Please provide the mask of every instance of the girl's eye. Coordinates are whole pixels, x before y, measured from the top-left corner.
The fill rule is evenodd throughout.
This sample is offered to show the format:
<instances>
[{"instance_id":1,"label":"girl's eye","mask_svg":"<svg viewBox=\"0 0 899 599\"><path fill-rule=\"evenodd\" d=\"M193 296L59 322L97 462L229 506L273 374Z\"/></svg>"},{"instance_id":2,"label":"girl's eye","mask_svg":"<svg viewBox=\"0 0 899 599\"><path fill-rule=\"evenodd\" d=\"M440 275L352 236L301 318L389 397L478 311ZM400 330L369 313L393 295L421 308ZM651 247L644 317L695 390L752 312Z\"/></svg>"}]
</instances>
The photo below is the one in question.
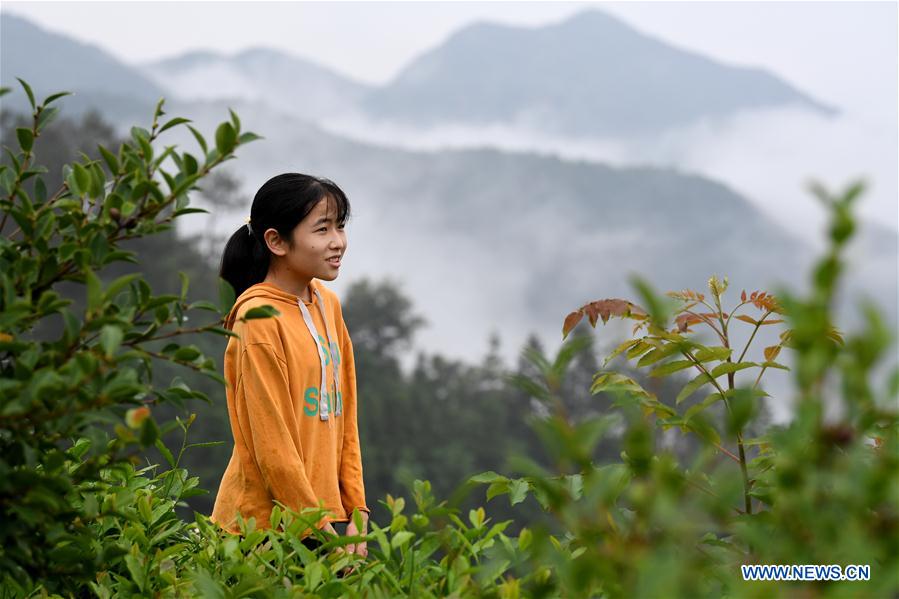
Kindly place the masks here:
<instances>
[{"instance_id":1,"label":"girl's eye","mask_svg":"<svg viewBox=\"0 0 899 599\"><path fill-rule=\"evenodd\" d=\"M323 232L327 230L325 227L323 227L318 229L314 232Z\"/></svg>"}]
</instances>

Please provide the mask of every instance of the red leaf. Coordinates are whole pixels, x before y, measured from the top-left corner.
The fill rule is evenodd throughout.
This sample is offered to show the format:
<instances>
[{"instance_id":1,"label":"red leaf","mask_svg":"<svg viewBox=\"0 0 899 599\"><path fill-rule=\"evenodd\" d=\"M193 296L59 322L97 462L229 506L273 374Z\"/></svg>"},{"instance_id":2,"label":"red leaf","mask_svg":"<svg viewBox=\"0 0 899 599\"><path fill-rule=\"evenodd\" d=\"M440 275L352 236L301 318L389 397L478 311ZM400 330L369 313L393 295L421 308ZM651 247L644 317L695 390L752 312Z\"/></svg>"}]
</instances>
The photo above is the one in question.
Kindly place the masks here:
<instances>
[{"instance_id":1,"label":"red leaf","mask_svg":"<svg viewBox=\"0 0 899 599\"><path fill-rule=\"evenodd\" d=\"M563 326L563 339L567 336L574 327L579 323L583 316L583 310L579 310L569 314L565 319ZM595 322L592 323L595 327Z\"/></svg>"},{"instance_id":2,"label":"red leaf","mask_svg":"<svg viewBox=\"0 0 899 599\"><path fill-rule=\"evenodd\" d=\"M741 300L742 302L746 302L747 297L746 292L747 291L743 290L741 296Z\"/></svg>"},{"instance_id":3,"label":"red leaf","mask_svg":"<svg viewBox=\"0 0 899 599\"><path fill-rule=\"evenodd\" d=\"M702 323L708 323L707 321L716 319L718 314L712 313L702 313L698 314L692 313L683 313L675 318L675 322L680 332L686 332L691 325ZM727 314L725 312L722 317L727 318Z\"/></svg>"},{"instance_id":4,"label":"red leaf","mask_svg":"<svg viewBox=\"0 0 899 599\"><path fill-rule=\"evenodd\" d=\"M597 316L605 323L613 316L623 318L638 314L643 313L641 309L627 300L619 299L604 299L591 302L582 308L594 322Z\"/></svg>"}]
</instances>

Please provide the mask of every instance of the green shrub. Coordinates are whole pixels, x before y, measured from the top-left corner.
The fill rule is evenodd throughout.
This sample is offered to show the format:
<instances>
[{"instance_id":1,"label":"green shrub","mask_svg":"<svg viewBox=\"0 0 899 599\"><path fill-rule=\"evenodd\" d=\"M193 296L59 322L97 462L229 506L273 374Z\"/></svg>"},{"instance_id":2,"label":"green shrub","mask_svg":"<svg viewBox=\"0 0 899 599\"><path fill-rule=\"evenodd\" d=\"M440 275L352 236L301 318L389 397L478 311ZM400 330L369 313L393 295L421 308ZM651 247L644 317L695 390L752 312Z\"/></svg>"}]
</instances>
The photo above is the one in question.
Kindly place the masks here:
<instances>
[{"instance_id":1,"label":"green shrub","mask_svg":"<svg viewBox=\"0 0 899 599\"><path fill-rule=\"evenodd\" d=\"M534 572L549 565L553 575L524 587L533 596L683 597L704 596L888 596L899 592L899 419L897 412L898 368L883 387L874 387L873 371L893 346L893 337L873 305L863 306L867 327L844 340L831 324L831 305L843 265L842 252L854 227L850 208L863 188L857 184L835 199L816 186L815 192L831 211L830 248L814 269L810 295L804 299L784 290L775 297L765 293L741 294L739 307L750 304L762 312L761 319L721 309L727 280L710 279L711 306L695 290L671 294L681 305L669 303L640 281L636 283L648 310L622 299L593 301L567 317L562 329L565 334L586 314L592 324L614 317L633 318L646 334L623 343L610 357L623 353L662 378L689 367L699 372L682 390L677 404L706 384L712 393L686 409L665 405L631 379L611 371L597 373L592 391L611 398L612 413L571 425L555 393L579 341L565 343L554 362L532 355L543 376L516 382L554 408L552 417L537 425L560 470L549 473L524 460L520 465L522 479L481 474L477 479L489 484L488 497L509 492L513 504L532 491L569 532L560 540L534 529L527 558ZM741 437L762 395L760 379L767 367L787 368L773 361L785 345L795 351L795 419L752 440ZM871 565L871 581L743 582L741 564ZM728 327L734 317L757 329L770 323L772 314L782 315L788 327L778 345L765 348L761 362L744 361L755 333L738 356L731 348ZM651 427L677 427L702 439L706 448L690 463L680 465L673 454L654 446ZM621 463L591 464L590 449L604 435L623 423ZM696 323L711 326L722 344L709 347L688 336ZM749 385L736 385L735 374L752 372ZM717 417L707 417L709 407L719 402L726 407ZM829 400L838 416L825 418L824 409ZM698 313L693 308L704 304L708 312Z\"/></svg>"},{"instance_id":2,"label":"green shrub","mask_svg":"<svg viewBox=\"0 0 899 599\"><path fill-rule=\"evenodd\" d=\"M224 287L220 304L185 301L188 279L182 275L181 294L154 295L140 273L125 275L104 286L96 273L116 261L138 262L133 253L118 249L119 242L171 229L173 219L198 210L189 206L189 193L216 167L232 157L235 148L256 138L253 133L241 133L237 115L217 128L214 147L208 147L201 133L191 128L202 151L199 158L170 146L160 152L153 146L168 128L187 125L187 119L174 118L162 123L163 100L157 104L150 129L131 128L131 138L114 152L99 146L103 161L85 159L63 167L63 185L57 190L47 190L33 144L59 111L52 103L67 94L53 94L38 105L28 84L21 82L33 110L32 126L17 128L18 152L6 148L11 163L0 166L0 201L3 211L0 241L0 351L4 352L0 364L0 504L2 508L0 572L5 588L28 589L39 581L52 589L91 578L117 555L118 547L98 542L93 525L122 507L113 500L100 499L97 488L110 485L109 473L137 458L137 450L157 444L160 430L150 412L153 405L206 397L175 378L168 389L154 389L149 384L153 359L172 361L223 382L213 362L193 346L180 346L178 336L193 332L231 334L218 326L186 327L190 312L198 310L228 311L234 292ZM74 299L62 296L53 287L64 281L79 285L83 295L84 313L69 310ZM60 337L50 340L37 339L34 328L50 320L59 323Z\"/></svg>"},{"instance_id":3,"label":"green shrub","mask_svg":"<svg viewBox=\"0 0 899 599\"><path fill-rule=\"evenodd\" d=\"M439 597L884 596L899 593L899 419L896 408L899 370L894 370L884 388L874 385L873 371L893 347L893 338L873 306L863 306L867 328L844 336L831 324L831 304L842 267L842 251L854 228L850 207L862 190L856 185L839 198L815 190L832 211L831 248L815 269L810 296L802 298L788 292L747 294L733 310L722 309L727 282L712 278L707 312L694 311L706 298L694 290L672 294L677 305L637 282L645 309L620 298L590 303L565 319L564 333L586 314L592 325L614 316L635 319L642 334L615 350L662 378L692 367L699 372L674 406L666 405L632 379L613 371L598 372L591 387L605 413L572 423L560 398L569 366L589 341L574 336L551 361L535 350L527 353L539 375L512 381L548 406L550 416L530 422L555 467L550 470L522 457L513 460L516 477L484 471L468 482L486 486L487 501L503 495L516 507L531 493L565 533L556 536L539 524L527 523L516 538L504 534L512 520L491 523L482 507L463 514L434 497L429 481L415 480L410 498L385 496L390 522L370 521L367 535L337 537L313 529L324 544L313 552L298 540L323 511L275 508L269 523L241 522L241 535L227 534L201 514L186 522L174 510L202 489L181 463L186 451L205 445L187 442L194 417L157 424L152 408L207 397L175 378L165 390L150 385L153 359L183 365L223 383L213 360L176 341L183 334L231 334L218 325L185 327L193 310L227 313L234 301L233 290L223 283L218 302L186 302L187 277L179 294L155 295L138 272L102 284L97 274L110 263L137 257L116 247L121 240L164 232L178 216L191 212L188 196L205 176L256 135L242 132L236 114L217 127L214 148L193 128L201 156L155 145L167 128L190 125L178 117L160 125L163 103L159 101L149 130L137 128L115 153L100 147L102 161L83 160L63 168L64 186L49 194L33 152L34 142L54 116L56 94L36 105L29 86L22 84L34 110L32 128L19 128L10 165L0 166L0 286L0 449L0 596L317 597ZM795 419L753 438L744 438L763 392L762 377L785 346L795 352ZM740 564L870 564L869 582L744 582ZM785 324L780 342L749 362L751 340L735 357L729 327L737 319L753 327ZM656 444L653 427L676 428L701 439L703 449L685 463ZM621 459L597 465L591 458L600 439L620 436ZM75 314L54 286L65 280L81 286L85 312ZM36 325L54 317L61 323L59 339L35 338ZM691 334L693 325L711 326L721 343L710 347ZM137 468L141 450L157 449L165 463ZM160 434L179 429L184 437L176 454L162 443ZM363 540L369 546L366 558L340 549ZM837 417L824 417L826 399L837 402ZM762 310L760 318L736 311L745 305ZM705 386L712 393L697 401L690 396ZM751 385L736 383L752 372Z\"/></svg>"}]
</instances>

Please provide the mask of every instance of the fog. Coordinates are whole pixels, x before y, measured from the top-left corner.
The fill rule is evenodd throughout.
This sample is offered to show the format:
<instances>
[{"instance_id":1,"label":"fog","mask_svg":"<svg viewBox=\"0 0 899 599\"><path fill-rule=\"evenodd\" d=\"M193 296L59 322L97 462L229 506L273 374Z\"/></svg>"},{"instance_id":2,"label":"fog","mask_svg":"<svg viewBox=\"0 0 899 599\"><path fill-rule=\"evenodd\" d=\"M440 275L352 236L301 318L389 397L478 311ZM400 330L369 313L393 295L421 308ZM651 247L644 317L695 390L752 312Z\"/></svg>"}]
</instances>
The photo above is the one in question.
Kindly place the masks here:
<instances>
[{"instance_id":1,"label":"fog","mask_svg":"<svg viewBox=\"0 0 899 599\"><path fill-rule=\"evenodd\" d=\"M867 181L869 187L859 207L859 217L899 231L899 189L897 185L897 131L869 117L849 113L830 118L801 109L781 108L749 112L721 120L708 120L648 137L620 139L581 139L547 135L536 120L526 117L514 122L481 126L447 124L425 129L370 120L358 115L322 122L323 128L352 139L418 151L487 147L557 156L564 159L585 160L621 166L654 165L703 175L726 183L755 204L779 224L819 248L823 240L825 211L806 187L812 179L837 192L859 177Z\"/></svg>"}]
</instances>

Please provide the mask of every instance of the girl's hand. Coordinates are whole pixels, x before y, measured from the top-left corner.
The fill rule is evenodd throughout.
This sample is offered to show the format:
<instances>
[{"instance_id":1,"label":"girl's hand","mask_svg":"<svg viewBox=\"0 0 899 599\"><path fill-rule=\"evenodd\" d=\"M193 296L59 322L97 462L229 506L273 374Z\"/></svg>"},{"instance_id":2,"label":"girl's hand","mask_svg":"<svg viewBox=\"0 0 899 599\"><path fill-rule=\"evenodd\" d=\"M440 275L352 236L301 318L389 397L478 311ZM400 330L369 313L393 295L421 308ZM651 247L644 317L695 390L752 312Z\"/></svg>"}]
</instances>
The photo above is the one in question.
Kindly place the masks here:
<instances>
[{"instance_id":1,"label":"girl's hand","mask_svg":"<svg viewBox=\"0 0 899 599\"><path fill-rule=\"evenodd\" d=\"M368 514L365 512L361 512L363 530L359 531L352 519L348 523L346 531L346 536L363 536L367 534ZM349 553L354 553L364 558L367 557L367 543L363 541L358 543L346 545L346 551ZM351 574L355 570L355 566L351 565L346 567L341 573L345 576Z\"/></svg>"},{"instance_id":2,"label":"girl's hand","mask_svg":"<svg viewBox=\"0 0 899 599\"><path fill-rule=\"evenodd\" d=\"M363 528L360 533L352 519L347 525L346 536L358 536L367 534L367 514L363 512ZM367 542L363 541L355 544L351 544L347 546L347 551L350 553L355 553L363 557L367 557Z\"/></svg>"}]
</instances>

